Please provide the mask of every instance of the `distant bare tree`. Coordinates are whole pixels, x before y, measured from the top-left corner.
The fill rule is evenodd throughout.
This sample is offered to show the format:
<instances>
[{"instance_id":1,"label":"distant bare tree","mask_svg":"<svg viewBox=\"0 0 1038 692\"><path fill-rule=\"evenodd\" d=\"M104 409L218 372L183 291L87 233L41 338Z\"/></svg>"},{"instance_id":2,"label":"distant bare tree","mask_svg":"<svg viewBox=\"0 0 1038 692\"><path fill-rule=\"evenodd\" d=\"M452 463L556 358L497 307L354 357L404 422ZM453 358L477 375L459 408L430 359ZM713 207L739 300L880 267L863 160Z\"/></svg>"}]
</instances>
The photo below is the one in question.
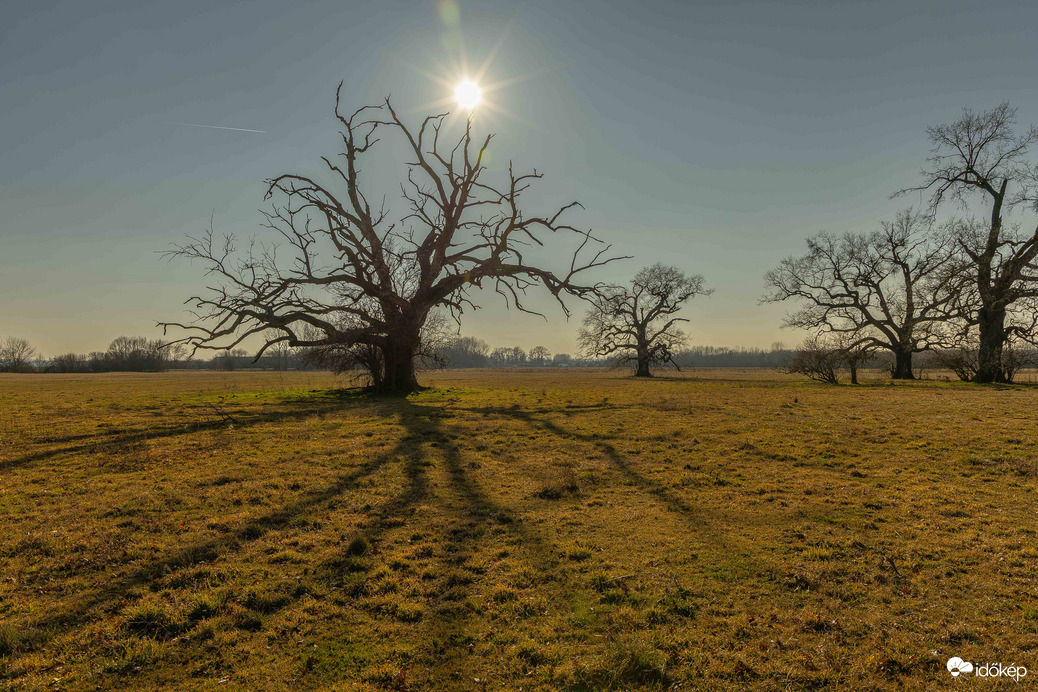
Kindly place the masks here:
<instances>
[{"instance_id":1,"label":"distant bare tree","mask_svg":"<svg viewBox=\"0 0 1038 692\"><path fill-rule=\"evenodd\" d=\"M578 339L584 355L588 357L610 356L618 366L628 363L635 363L635 376L651 377L651 366L670 363L677 367L673 356L686 342L686 335L675 326L688 319L673 316L694 296L711 294L702 275L687 275L677 268L657 263L638 272L629 287L613 286L601 290L590 299L592 307L586 314Z\"/></svg>"},{"instance_id":2,"label":"distant bare tree","mask_svg":"<svg viewBox=\"0 0 1038 692\"><path fill-rule=\"evenodd\" d=\"M38 353L28 340L16 337L8 337L0 341L0 371L18 373L31 372L35 369L33 361L38 357Z\"/></svg>"},{"instance_id":3,"label":"distant bare tree","mask_svg":"<svg viewBox=\"0 0 1038 692\"><path fill-rule=\"evenodd\" d=\"M549 350L543 346L536 346L530 350L529 358L532 363L537 366L544 366L549 360L551 355Z\"/></svg>"},{"instance_id":4,"label":"distant bare tree","mask_svg":"<svg viewBox=\"0 0 1038 692\"><path fill-rule=\"evenodd\" d=\"M468 293L473 288L492 286L509 304L528 312L521 301L530 287L541 286L557 299L565 312L564 295L584 296L597 286L581 281L587 271L617 259L588 232L563 222L565 212L579 205L574 202L546 215L524 213L520 198L541 173L515 174L511 169L499 185L484 180L486 153L492 136L474 142L470 118L455 145L444 145L447 114L428 116L415 130L404 123L387 99L382 105L364 107L347 116L340 112L341 83L334 108L342 127L341 160L323 159L336 184L329 186L303 175L282 175L268 181L267 198L278 197L267 217L267 226L285 238L291 262L274 248L252 245L243 256L237 255L233 238L215 239L211 225L206 234L174 249L172 255L202 262L223 285L192 300L197 320L191 324L166 324L195 332L182 340L197 348L222 349L272 329L281 336L266 340L257 357L273 344L346 352L355 365L370 369L375 390L404 393L419 389L414 367L422 349L422 329L432 311L442 308L457 316L465 307L476 308ZM396 217L384 204L373 209L361 183L361 163L383 137L395 137L411 159L401 193L407 210ZM534 263L525 254L525 247L544 245L547 236L569 234L576 240L567 267L558 273Z\"/></svg>"},{"instance_id":5,"label":"distant bare tree","mask_svg":"<svg viewBox=\"0 0 1038 692\"><path fill-rule=\"evenodd\" d=\"M823 233L808 239L808 254L786 259L764 276L770 291L762 298L762 302L798 301L802 307L786 317L785 326L806 329L819 334L830 333L851 339L841 339L846 350L866 345L890 351L894 356L893 379L913 379L912 356L944 342L947 323L954 318L953 304L960 285L959 275L955 274L953 246L945 229L934 230L923 217L908 210L899 213L894 221L882 224L882 229L872 234L848 234L838 237Z\"/></svg>"},{"instance_id":6,"label":"distant bare tree","mask_svg":"<svg viewBox=\"0 0 1038 692\"><path fill-rule=\"evenodd\" d=\"M1025 327L1013 319L1021 301L1038 296L1038 229L1028 234L1004 225L1003 215L1018 207L1038 210L1038 167L1028 163L1026 157L1030 148L1038 139L1038 130L1033 125L1019 135L1015 130L1016 110L1004 102L989 111L978 113L966 109L956 122L928 127L927 132L934 148L922 173L924 184L895 193L900 195L913 191L931 191L930 210L934 215L945 200L951 199L967 210L975 200L986 216L982 222L965 224L958 240L970 275L976 307L962 314L968 324L976 327L978 337L977 368L974 380L980 382L998 382L1007 380L1002 354L1012 336L1024 336Z\"/></svg>"}]
</instances>

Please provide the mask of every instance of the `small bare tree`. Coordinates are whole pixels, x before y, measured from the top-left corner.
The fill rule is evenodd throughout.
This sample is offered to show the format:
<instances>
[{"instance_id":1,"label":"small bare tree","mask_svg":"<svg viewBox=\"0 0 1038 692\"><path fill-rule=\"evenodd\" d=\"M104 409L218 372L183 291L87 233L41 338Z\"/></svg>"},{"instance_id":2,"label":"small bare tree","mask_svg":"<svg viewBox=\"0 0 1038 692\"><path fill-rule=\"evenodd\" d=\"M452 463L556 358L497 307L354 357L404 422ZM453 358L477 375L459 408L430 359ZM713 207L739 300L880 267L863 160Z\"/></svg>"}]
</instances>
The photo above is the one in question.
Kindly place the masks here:
<instances>
[{"instance_id":1,"label":"small bare tree","mask_svg":"<svg viewBox=\"0 0 1038 692\"><path fill-rule=\"evenodd\" d=\"M839 384L840 378L845 370L849 372L852 384L858 384L858 370L873 357L876 347L867 343L863 343L843 335L831 336L827 338L816 335L808 338L794 351L782 370L787 373L804 375L813 380L834 385Z\"/></svg>"},{"instance_id":2,"label":"small bare tree","mask_svg":"<svg viewBox=\"0 0 1038 692\"><path fill-rule=\"evenodd\" d=\"M764 276L770 291L762 298L762 302L798 301L802 307L786 316L785 326L841 336L845 348L867 346L891 351L894 359L893 379L913 379L912 355L944 342L947 323L955 316L952 306L960 284L959 276L954 271L954 252L946 229L934 229L919 215L906 210L873 234L849 234L839 237L823 233L807 240L808 254L798 257L788 258Z\"/></svg>"},{"instance_id":3,"label":"small bare tree","mask_svg":"<svg viewBox=\"0 0 1038 692\"><path fill-rule=\"evenodd\" d=\"M544 366L549 360L551 355L549 350L543 346L536 346L529 351L529 358L532 364L538 366Z\"/></svg>"},{"instance_id":4,"label":"small bare tree","mask_svg":"<svg viewBox=\"0 0 1038 692\"><path fill-rule=\"evenodd\" d=\"M976 326L978 337L977 368L974 380L980 382L1007 381L1003 353L1010 338L1020 333L1022 326L1013 322L1013 314L1020 301L1038 296L1038 229L1028 235L1004 224L1003 215L1018 207L1038 210L1038 166L1032 166L1026 160L1029 149L1038 139L1038 130L1033 125L1019 135L1015 130L1016 110L1006 102L980 114L967 109L957 122L929 127L927 132L934 149L922 173L924 184L895 193L901 195L913 191L931 191L930 210L934 215L945 200L951 199L967 210L977 199L985 217L983 222L966 224L958 240L973 287L975 306L962 315L968 324Z\"/></svg>"},{"instance_id":5,"label":"small bare tree","mask_svg":"<svg viewBox=\"0 0 1038 692\"><path fill-rule=\"evenodd\" d=\"M0 344L0 371L18 373L31 372L35 369L33 362L38 356L37 351L28 340L16 337L6 337Z\"/></svg>"},{"instance_id":6,"label":"small bare tree","mask_svg":"<svg viewBox=\"0 0 1038 692\"><path fill-rule=\"evenodd\" d=\"M589 300L591 306L584 319L578 338L583 354L588 357L612 356L615 366L634 363L636 377L651 377L651 366L669 363L677 367L674 356L686 342L686 335L675 325L689 320L673 316L679 312L687 301L696 296L710 294L701 275L687 275L677 268L657 263L638 272L629 287L611 286L600 290Z\"/></svg>"},{"instance_id":7,"label":"small bare tree","mask_svg":"<svg viewBox=\"0 0 1038 692\"><path fill-rule=\"evenodd\" d=\"M598 286L581 281L586 272L616 259L590 232L563 222L564 213L579 205L575 201L548 215L525 214L520 198L541 173L516 174L511 170L499 185L485 180L485 156L492 137L474 141L471 118L454 145L445 145L447 114L429 116L415 129L404 123L387 99L382 105L364 107L347 116L340 111L341 83L336 95L335 113L342 126L340 160L323 159L335 183L329 186L305 175L282 175L268 181L267 199L276 198L266 224L286 241L290 259L275 248L252 245L243 257L236 253L233 237L218 241L211 231L172 250L172 255L202 262L221 283L207 294L191 298L197 320L191 324L167 323L194 332L182 340L196 348L222 349L272 330L279 335L265 340L256 357L278 342L315 352L325 350L338 369L361 367L369 370L376 390L403 394L420 389L415 374L416 361L423 352L422 331L431 313L443 308L457 317L463 309L477 307L467 295L472 288L491 286L512 306L529 313L521 302L528 289L540 285L556 298L565 312L564 295L586 295ZM374 209L363 186L361 164L383 137L395 137L410 157L401 191L406 210L395 216L385 203ZM557 273L526 258L526 247L543 245L548 235L572 234L576 242L567 267Z\"/></svg>"},{"instance_id":8,"label":"small bare tree","mask_svg":"<svg viewBox=\"0 0 1038 692\"><path fill-rule=\"evenodd\" d=\"M859 384L858 372L870 362L875 356L877 348L873 342L860 340L851 335L839 335L830 347L842 361L848 371L852 384Z\"/></svg>"}]
</instances>

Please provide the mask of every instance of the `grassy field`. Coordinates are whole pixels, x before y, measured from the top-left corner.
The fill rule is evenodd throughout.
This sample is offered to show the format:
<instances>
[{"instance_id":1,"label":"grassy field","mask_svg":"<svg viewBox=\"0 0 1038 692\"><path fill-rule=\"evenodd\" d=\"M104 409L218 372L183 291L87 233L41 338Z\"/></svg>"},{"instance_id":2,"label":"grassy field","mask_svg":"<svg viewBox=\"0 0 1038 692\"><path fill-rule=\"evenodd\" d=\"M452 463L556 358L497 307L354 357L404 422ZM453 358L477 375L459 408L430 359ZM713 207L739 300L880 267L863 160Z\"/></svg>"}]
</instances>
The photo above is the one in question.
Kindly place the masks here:
<instances>
[{"instance_id":1,"label":"grassy field","mask_svg":"<svg viewBox=\"0 0 1038 692\"><path fill-rule=\"evenodd\" d=\"M961 684L999 690L1012 682L953 679L943 668L948 657L1029 666L1038 679L1038 501L1038 388L928 382L829 387L766 372L710 370L641 382L614 372L449 372L425 377L436 388L406 399L362 397L329 375L260 373L0 377L0 679L11 688L458 690L653 689L939 689Z\"/></svg>"}]
</instances>

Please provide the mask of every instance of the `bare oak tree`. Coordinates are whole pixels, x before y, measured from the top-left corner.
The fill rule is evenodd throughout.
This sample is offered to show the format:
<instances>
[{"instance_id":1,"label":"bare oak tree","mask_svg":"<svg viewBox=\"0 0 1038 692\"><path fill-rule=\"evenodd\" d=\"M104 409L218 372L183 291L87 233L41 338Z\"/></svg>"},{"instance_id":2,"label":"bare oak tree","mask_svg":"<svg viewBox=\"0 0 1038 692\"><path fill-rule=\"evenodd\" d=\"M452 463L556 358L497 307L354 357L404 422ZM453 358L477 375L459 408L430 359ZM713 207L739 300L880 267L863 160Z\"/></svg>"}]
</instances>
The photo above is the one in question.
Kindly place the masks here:
<instances>
[{"instance_id":1,"label":"bare oak tree","mask_svg":"<svg viewBox=\"0 0 1038 692\"><path fill-rule=\"evenodd\" d=\"M677 268L657 263L638 272L629 287L612 286L601 289L589 299L591 307L585 316L578 338L583 353L589 357L611 356L617 366L629 363L635 363L635 376L651 377L651 366L670 363L677 367L674 357L679 348L686 344L686 335L675 325L689 320L674 316L693 296L710 294L701 275L687 275Z\"/></svg>"},{"instance_id":2,"label":"bare oak tree","mask_svg":"<svg viewBox=\"0 0 1038 692\"><path fill-rule=\"evenodd\" d=\"M182 340L196 348L224 349L273 330L278 336L266 338L256 357L277 343L313 350L325 349L342 370L348 365L368 368L376 390L403 393L419 390L414 361L423 352L422 332L430 313L443 308L457 317L464 308L477 308L468 295L473 287L493 287L509 305L528 312L521 301L530 287L541 286L557 299L565 312L564 295L584 296L597 287L582 280L586 272L616 259L591 233L562 221L565 213L580 204L573 202L548 215L525 214L519 199L541 173L514 174L511 167L499 185L485 180L485 156L492 135L474 141L470 119L455 143L444 145L449 123L446 113L427 117L414 129L403 122L387 98L380 106L366 106L347 116L340 111L341 83L336 95L335 114L341 124L342 151L336 160L322 158L335 184L324 184L308 176L287 174L269 180L266 198L275 200L266 223L288 243L275 248L252 244L242 256L236 252L233 237L218 241L211 231L172 250L173 255L201 261L220 283L206 294L191 298L197 320L190 324L167 324L195 332ZM362 180L361 162L371 155L382 137L393 137L408 153L407 173L400 190L406 210L395 216L383 201L376 209ZM557 273L526 258L527 247L543 245L547 236L569 234L576 240L568 266Z\"/></svg>"},{"instance_id":3,"label":"bare oak tree","mask_svg":"<svg viewBox=\"0 0 1038 692\"><path fill-rule=\"evenodd\" d=\"M912 356L943 342L946 324L953 318L952 304L959 285L954 268L954 253L946 232L933 230L924 218L909 211L900 212L893 222L883 223L881 230L871 234L849 234L838 237L823 233L808 239L807 255L788 258L764 276L768 290L761 302L798 301L801 308L787 315L785 326L841 336L844 350L868 346L889 351L894 357L893 379L913 379Z\"/></svg>"},{"instance_id":4,"label":"bare oak tree","mask_svg":"<svg viewBox=\"0 0 1038 692\"><path fill-rule=\"evenodd\" d=\"M998 382L1008 380L1002 357L1008 341L1015 335L1025 335L1026 327L1012 319L1021 301L1038 296L1038 227L1032 234L1021 234L1017 229L1004 224L1003 215L1018 207L1038 210L1038 167L1025 161L1029 149L1038 139L1038 130L1033 125L1020 135L1015 132L1016 111L1005 102L988 111L977 113L966 109L956 122L929 127L927 132L933 148L920 186L899 191L898 196L913 191L931 191L930 210L934 215L945 200L951 200L968 210L974 202L984 211L984 221L966 224L959 240L961 252L966 256L976 307L962 316L976 328L978 337L978 363L975 382Z\"/></svg>"}]
</instances>

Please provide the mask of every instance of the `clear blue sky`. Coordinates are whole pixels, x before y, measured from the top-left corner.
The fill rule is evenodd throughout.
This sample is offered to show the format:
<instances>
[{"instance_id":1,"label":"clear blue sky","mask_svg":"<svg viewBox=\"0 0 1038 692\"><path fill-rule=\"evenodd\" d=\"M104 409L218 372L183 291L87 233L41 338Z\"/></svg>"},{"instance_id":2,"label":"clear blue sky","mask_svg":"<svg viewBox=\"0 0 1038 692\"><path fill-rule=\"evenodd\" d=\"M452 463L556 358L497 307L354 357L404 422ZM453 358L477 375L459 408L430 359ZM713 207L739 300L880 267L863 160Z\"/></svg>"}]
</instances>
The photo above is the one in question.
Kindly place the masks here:
<instances>
[{"instance_id":1,"label":"clear blue sky","mask_svg":"<svg viewBox=\"0 0 1038 692\"><path fill-rule=\"evenodd\" d=\"M450 8L436 2L195 2L93 1L7 4L0 32L0 334L28 337L46 353L100 349L119 334L159 335L154 322L182 317L181 303L202 281L198 267L162 262L157 253L215 216L216 230L247 235L258 230L264 178L284 172L316 172L319 154L336 151L333 88L343 79L346 101L358 106L390 94L398 108L420 115L423 105L449 95L420 69L453 80L459 47L478 65L504 35L485 81L523 78L493 95L509 117L488 114L479 124L497 131L492 163L536 167L547 176L541 191L527 198L533 209L576 198L588 208L578 219L634 259L601 278L624 280L648 263L663 261L706 276L716 293L689 309L696 344L761 346L800 338L779 329L783 308L757 306L762 274L816 231L870 230L906 202L889 200L890 192L914 182L927 151L926 125L955 119L963 107L986 108L1009 98L1025 123L1038 121L1038 6L1032 2L540 2L462 2L454 25ZM464 331L498 345L545 345L554 351L573 351L579 314L568 322L545 302L550 321L506 312L498 299L488 295L480 312L466 315ZM190 123L263 130L263 134L172 125Z\"/></svg>"}]
</instances>

